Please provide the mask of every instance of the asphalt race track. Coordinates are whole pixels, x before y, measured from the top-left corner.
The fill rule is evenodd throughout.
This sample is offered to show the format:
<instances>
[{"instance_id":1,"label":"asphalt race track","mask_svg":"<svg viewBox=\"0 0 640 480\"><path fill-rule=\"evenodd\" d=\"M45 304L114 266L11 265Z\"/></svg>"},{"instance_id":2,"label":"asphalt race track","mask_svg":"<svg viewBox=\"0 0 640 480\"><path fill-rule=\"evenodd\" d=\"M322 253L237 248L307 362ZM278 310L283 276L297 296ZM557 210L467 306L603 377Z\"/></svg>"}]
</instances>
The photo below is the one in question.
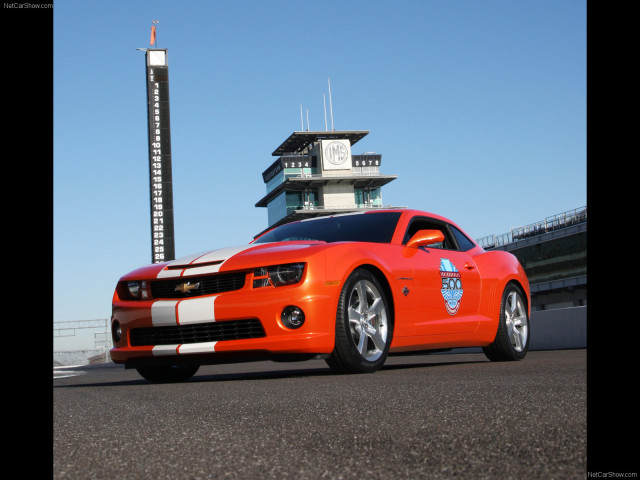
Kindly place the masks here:
<instances>
[{"instance_id":1,"label":"asphalt race track","mask_svg":"<svg viewBox=\"0 0 640 480\"><path fill-rule=\"evenodd\" d=\"M190 381L182 384L153 385L142 379L136 371L119 368L83 368L77 375L53 379L53 479L448 479L452 478L497 479L585 479L587 474L586 350L531 351L522 362L491 363L480 353L443 354L389 358L384 368L375 374L334 375L321 360L293 363L262 362L202 367Z\"/></svg>"}]
</instances>

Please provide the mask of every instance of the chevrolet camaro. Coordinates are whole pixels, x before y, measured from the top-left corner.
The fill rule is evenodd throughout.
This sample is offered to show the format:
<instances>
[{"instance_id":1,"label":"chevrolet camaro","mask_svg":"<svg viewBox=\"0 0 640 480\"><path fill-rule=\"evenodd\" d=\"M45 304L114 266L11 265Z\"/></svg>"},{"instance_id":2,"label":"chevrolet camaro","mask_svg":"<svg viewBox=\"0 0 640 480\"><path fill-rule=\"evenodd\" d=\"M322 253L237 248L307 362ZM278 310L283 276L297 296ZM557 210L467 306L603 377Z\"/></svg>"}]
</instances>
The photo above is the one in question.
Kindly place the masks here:
<instances>
[{"instance_id":1,"label":"chevrolet camaro","mask_svg":"<svg viewBox=\"0 0 640 480\"><path fill-rule=\"evenodd\" d=\"M218 249L166 262L145 266L119 278L112 300L112 361L137 370L141 376L153 382L183 381L195 374L200 365L266 359L280 361L322 358L337 372L364 373L380 369L389 355L411 352L430 352L462 347L481 347L486 356L492 361L519 360L525 357L529 344L530 291L526 274L515 256L502 250L485 251L454 223L442 216L410 209L391 209L321 217L280 225L260 235L247 245Z\"/></svg>"}]
</instances>

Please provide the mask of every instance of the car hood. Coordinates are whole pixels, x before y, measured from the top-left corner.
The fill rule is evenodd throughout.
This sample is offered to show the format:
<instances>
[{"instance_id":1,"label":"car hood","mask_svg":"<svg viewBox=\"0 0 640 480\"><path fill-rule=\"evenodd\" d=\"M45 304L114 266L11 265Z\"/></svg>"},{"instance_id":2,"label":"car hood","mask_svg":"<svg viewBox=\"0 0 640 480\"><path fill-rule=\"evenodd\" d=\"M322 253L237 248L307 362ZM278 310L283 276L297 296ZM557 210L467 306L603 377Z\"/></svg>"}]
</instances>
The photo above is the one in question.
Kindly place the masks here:
<instances>
[{"instance_id":1,"label":"car hood","mask_svg":"<svg viewBox=\"0 0 640 480\"><path fill-rule=\"evenodd\" d=\"M160 264L154 264L137 270L124 277L168 278L212 274L220 272L246 269L277 264L304 261L305 256L312 254L327 243L319 241L292 241L272 243L242 245L222 248L198 253Z\"/></svg>"}]
</instances>

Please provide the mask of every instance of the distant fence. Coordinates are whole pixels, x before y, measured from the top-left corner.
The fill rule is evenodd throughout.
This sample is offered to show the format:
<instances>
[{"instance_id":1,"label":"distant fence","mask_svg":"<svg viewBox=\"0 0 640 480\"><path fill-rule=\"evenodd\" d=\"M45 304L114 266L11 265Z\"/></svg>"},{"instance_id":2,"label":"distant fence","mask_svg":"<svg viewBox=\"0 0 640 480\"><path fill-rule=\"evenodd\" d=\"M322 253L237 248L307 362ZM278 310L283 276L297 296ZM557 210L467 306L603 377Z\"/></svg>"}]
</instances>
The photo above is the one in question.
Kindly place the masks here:
<instances>
[{"instance_id":1,"label":"distant fence","mask_svg":"<svg viewBox=\"0 0 640 480\"><path fill-rule=\"evenodd\" d=\"M510 232L502 234L482 237L476 240L479 245L486 249L491 248L500 247L505 245L522 239L578 224L587 222L587 206L572 210L548 217L541 221L521 227L512 228Z\"/></svg>"},{"instance_id":2,"label":"distant fence","mask_svg":"<svg viewBox=\"0 0 640 480\"><path fill-rule=\"evenodd\" d=\"M93 345L85 345L72 350L55 350L54 344L54 364L63 365L83 365L91 362L94 358L99 361L103 356L105 362L110 361L108 352L112 345L110 329L109 319L94 319L90 320L85 320L54 322L53 334L54 338L73 337L77 334L79 330L86 330L91 329L95 330L93 337Z\"/></svg>"},{"instance_id":3,"label":"distant fence","mask_svg":"<svg viewBox=\"0 0 640 480\"><path fill-rule=\"evenodd\" d=\"M53 363L54 367L58 366L85 365L101 363L110 363L111 360L109 351L103 348L99 349L81 349L69 351L53 351Z\"/></svg>"}]
</instances>

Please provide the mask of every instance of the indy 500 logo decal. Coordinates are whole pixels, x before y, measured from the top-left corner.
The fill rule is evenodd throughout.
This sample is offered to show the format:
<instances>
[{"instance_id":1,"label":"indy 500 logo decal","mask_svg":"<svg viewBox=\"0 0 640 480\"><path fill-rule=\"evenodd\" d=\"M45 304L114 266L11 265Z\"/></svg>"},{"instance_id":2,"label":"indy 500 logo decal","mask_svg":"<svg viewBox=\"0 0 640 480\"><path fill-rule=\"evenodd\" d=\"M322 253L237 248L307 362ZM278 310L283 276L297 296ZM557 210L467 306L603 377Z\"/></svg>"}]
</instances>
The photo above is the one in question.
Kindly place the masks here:
<instances>
[{"instance_id":1,"label":"indy 500 logo decal","mask_svg":"<svg viewBox=\"0 0 640 480\"><path fill-rule=\"evenodd\" d=\"M450 315L454 315L458 312L463 292L460 273L453 263L449 260L445 258L440 258L440 272L442 283L441 292L444 299L446 310Z\"/></svg>"}]
</instances>

